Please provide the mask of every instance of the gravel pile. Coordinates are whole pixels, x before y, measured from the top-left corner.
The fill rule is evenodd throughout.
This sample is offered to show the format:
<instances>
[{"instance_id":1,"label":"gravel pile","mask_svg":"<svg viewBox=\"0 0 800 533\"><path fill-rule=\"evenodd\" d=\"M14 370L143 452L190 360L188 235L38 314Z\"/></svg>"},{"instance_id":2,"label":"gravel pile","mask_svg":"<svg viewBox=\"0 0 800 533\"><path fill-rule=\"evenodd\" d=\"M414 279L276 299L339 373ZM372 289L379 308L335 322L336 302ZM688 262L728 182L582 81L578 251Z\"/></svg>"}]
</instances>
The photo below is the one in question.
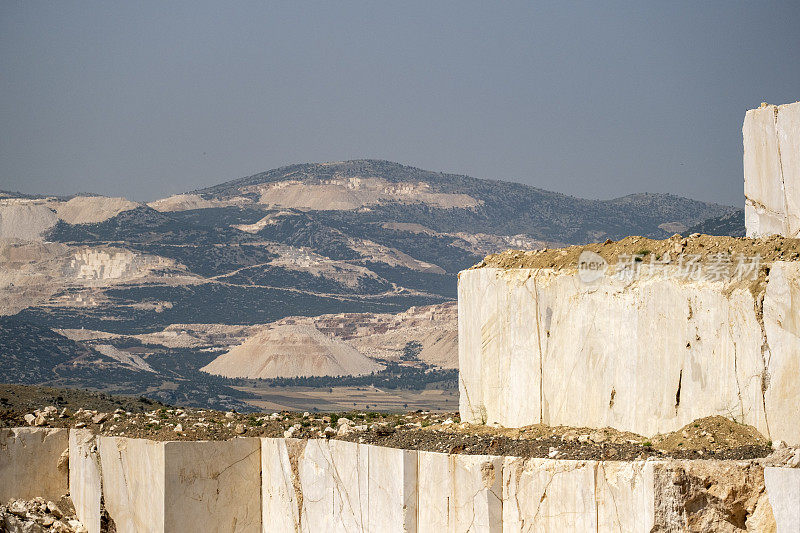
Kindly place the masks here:
<instances>
[{"instance_id":1,"label":"gravel pile","mask_svg":"<svg viewBox=\"0 0 800 533\"><path fill-rule=\"evenodd\" d=\"M87 529L83 525L76 517L73 506L68 497L64 497L57 503L36 497L32 500L24 500L12 499L5 505L0 505L0 531L11 533L34 533L47 532L70 533L86 533Z\"/></svg>"}]
</instances>

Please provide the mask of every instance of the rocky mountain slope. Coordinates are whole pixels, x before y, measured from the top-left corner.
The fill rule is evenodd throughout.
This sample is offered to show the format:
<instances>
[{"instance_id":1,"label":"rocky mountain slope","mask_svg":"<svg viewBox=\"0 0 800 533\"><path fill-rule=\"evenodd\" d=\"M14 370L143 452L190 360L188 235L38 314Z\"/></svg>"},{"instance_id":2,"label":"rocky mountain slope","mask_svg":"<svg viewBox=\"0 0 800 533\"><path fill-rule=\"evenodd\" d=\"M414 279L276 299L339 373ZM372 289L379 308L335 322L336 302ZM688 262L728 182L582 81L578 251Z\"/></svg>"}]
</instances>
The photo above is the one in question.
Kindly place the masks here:
<instances>
[{"instance_id":1,"label":"rocky mountain slope","mask_svg":"<svg viewBox=\"0 0 800 533\"><path fill-rule=\"evenodd\" d=\"M604 201L575 198L520 184L431 172L384 161L363 160L332 163L292 165L146 204L88 195L63 198L0 193L0 314L14 317L1 325L0 375L13 376L23 358L40 361L41 369L23 374L25 382L75 384L129 393L148 392L173 403L212 394L222 404L240 397L225 378L199 371L203 367L223 376L268 378L340 373L371 373L397 361L409 341L416 356L402 364L453 368L455 359L455 312L431 312L426 325L417 312L405 313L411 306L433 306L454 300L457 272L479 261L484 255L511 247L525 249L619 238L629 234L664 237L713 220L737 217L742 210L660 194L640 194ZM28 347L17 341L37 330L49 333ZM254 371L254 361L282 361Z\"/></svg>"}]
</instances>

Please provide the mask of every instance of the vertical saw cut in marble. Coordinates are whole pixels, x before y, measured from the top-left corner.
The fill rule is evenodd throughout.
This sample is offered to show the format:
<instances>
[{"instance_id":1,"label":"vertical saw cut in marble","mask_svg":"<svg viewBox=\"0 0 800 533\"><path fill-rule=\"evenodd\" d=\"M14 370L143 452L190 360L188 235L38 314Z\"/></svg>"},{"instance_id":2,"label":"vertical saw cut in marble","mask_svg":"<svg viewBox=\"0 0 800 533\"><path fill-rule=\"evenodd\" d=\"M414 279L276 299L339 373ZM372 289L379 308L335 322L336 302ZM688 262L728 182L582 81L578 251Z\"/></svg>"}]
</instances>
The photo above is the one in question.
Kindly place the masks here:
<instances>
[{"instance_id":1,"label":"vertical saw cut in marble","mask_svg":"<svg viewBox=\"0 0 800 533\"><path fill-rule=\"evenodd\" d=\"M142 531L157 533L165 531L164 525L165 509L164 487L165 457L163 443L146 440L121 437L97 437L102 476L102 494L105 507L110 517L115 522L117 533L134 533Z\"/></svg>"},{"instance_id":2,"label":"vertical saw cut in marble","mask_svg":"<svg viewBox=\"0 0 800 533\"><path fill-rule=\"evenodd\" d=\"M305 532L327 531L342 532L358 531L371 532L416 532L417 506L417 451L393 449L334 440L309 440L298 459L298 468L302 497L300 518L301 530Z\"/></svg>"},{"instance_id":3,"label":"vertical saw cut in marble","mask_svg":"<svg viewBox=\"0 0 800 533\"><path fill-rule=\"evenodd\" d=\"M747 281L735 282L678 279L664 272L629 280L606 276L586 285L574 270L481 267L462 272L459 277L459 404L462 420L471 423L496 423L510 428L539 423L585 427L611 427L648 436L677 430L696 419L718 414L752 426L769 438L800 445L798 402L800 398L800 263L775 261L771 266L761 315Z\"/></svg>"},{"instance_id":4,"label":"vertical saw cut in marble","mask_svg":"<svg viewBox=\"0 0 800 533\"><path fill-rule=\"evenodd\" d=\"M759 237L777 234L794 238L800 237L800 102L782 105L763 105L759 108L747 111L743 125L745 206L745 224L748 237Z\"/></svg>"},{"instance_id":5,"label":"vertical saw cut in marble","mask_svg":"<svg viewBox=\"0 0 800 533\"><path fill-rule=\"evenodd\" d=\"M232 439L228 441L160 442L119 437L100 437L103 498L108 512L119 532L154 531L261 532L261 471L260 440L253 438Z\"/></svg>"},{"instance_id":6,"label":"vertical saw cut in marble","mask_svg":"<svg viewBox=\"0 0 800 533\"><path fill-rule=\"evenodd\" d=\"M68 492L68 460L69 434L67 429L39 428L13 428L0 430L0 502L6 503L10 498L25 499L40 497L52 500L57 500Z\"/></svg>"},{"instance_id":7,"label":"vertical saw cut in marble","mask_svg":"<svg viewBox=\"0 0 800 533\"><path fill-rule=\"evenodd\" d=\"M419 456L418 491L419 495L418 526L419 533L499 533L503 532L502 519L502 470L503 458L492 456L448 454L420 451Z\"/></svg>"},{"instance_id":8,"label":"vertical saw cut in marble","mask_svg":"<svg viewBox=\"0 0 800 533\"><path fill-rule=\"evenodd\" d=\"M763 470L767 493L777 527L778 533L795 533L800 532L800 468L788 468L768 467Z\"/></svg>"},{"instance_id":9,"label":"vertical saw cut in marble","mask_svg":"<svg viewBox=\"0 0 800 533\"><path fill-rule=\"evenodd\" d=\"M298 461L304 452L305 441L297 439L262 438L261 445L262 493L262 533L268 533L272 531L301 532L300 511L304 498L301 488L298 466Z\"/></svg>"},{"instance_id":10,"label":"vertical saw cut in marble","mask_svg":"<svg viewBox=\"0 0 800 533\"><path fill-rule=\"evenodd\" d=\"M100 533L101 519L101 486L100 463L96 437L89 429L70 429L69 434L69 490L77 517L87 529L88 533Z\"/></svg>"}]
</instances>

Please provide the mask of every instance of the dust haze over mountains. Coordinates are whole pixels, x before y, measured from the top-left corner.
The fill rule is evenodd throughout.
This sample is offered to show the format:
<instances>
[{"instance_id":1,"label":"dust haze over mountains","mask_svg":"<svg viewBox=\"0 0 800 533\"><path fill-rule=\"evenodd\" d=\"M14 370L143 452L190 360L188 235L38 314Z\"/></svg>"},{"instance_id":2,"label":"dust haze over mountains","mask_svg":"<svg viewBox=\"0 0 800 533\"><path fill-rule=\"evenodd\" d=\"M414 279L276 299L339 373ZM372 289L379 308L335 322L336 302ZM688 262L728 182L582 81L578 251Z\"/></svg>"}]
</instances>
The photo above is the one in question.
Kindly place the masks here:
<instances>
[{"instance_id":1,"label":"dust haze over mountains","mask_svg":"<svg viewBox=\"0 0 800 533\"><path fill-rule=\"evenodd\" d=\"M455 308L456 273L491 253L508 248L532 248L616 239L633 233L659 239L703 224L725 233L742 210L663 194L637 194L606 201L580 199L519 184L431 172L386 161L359 160L331 163L293 165L144 204L117 198L82 196L63 198L1 193L0 202L0 303L0 381L77 386L153 396L168 402L245 409L251 394L243 389L244 378L281 379L302 376L350 375L355 385L378 381L395 386L452 386L457 359Z\"/></svg>"}]
</instances>

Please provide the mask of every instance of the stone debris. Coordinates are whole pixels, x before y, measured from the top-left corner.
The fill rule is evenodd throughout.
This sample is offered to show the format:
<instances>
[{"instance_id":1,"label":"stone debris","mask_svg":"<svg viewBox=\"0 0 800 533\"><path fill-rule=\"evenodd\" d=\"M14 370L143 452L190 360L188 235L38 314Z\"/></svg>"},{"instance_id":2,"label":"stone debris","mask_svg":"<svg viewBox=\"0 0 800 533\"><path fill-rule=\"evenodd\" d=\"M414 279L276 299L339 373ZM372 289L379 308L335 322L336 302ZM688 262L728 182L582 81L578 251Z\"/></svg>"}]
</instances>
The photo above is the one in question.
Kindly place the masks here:
<instances>
[{"instance_id":1,"label":"stone debris","mask_svg":"<svg viewBox=\"0 0 800 533\"><path fill-rule=\"evenodd\" d=\"M88 533L88 531L77 518L69 498L65 496L57 503L37 497L30 500L12 499L5 505L0 505L0 531L11 533L38 533L42 532L69 533Z\"/></svg>"}]
</instances>

